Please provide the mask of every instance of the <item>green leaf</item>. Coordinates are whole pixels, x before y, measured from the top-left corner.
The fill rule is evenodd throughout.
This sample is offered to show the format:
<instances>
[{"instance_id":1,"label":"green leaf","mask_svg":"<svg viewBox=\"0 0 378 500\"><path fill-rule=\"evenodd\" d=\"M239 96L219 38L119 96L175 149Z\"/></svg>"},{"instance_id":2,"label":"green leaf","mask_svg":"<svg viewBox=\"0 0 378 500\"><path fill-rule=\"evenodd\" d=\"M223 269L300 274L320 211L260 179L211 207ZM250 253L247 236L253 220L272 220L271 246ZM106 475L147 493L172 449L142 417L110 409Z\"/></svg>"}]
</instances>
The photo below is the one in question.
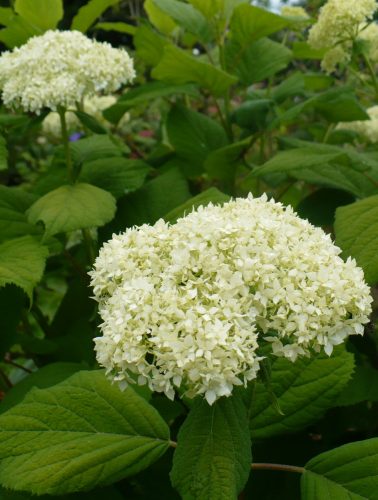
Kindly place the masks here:
<instances>
[{"instance_id":1,"label":"green leaf","mask_svg":"<svg viewBox=\"0 0 378 500\"><path fill-rule=\"evenodd\" d=\"M134 43L137 56L151 66L156 66L162 58L164 50L164 47L170 44L170 42L148 26L142 23L137 29L134 38Z\"/></svg>"},{"instance_id":2,"label":"green leaf","mask_svg":"<svg viewBox=\"0 0 378 500\"><path fill-rule=\"evenodd\" d=\"M83 164L79 178L83 182L87 182L110 192L116 199L123 195L136 190L142 186L146 177L151 170L151 166L140 160L130 160L120 157L113 157L113 158L94 160Z\"/></svg>"},{"instance_id":3,"label":"green leaf","mask_svg":"<svg viewBox=\"0 0 378 500\"><path fill-rule=\"evenodd\" d=\"M70 144L74 163L79 165L83 163L103 158L122 156L125 151L119 146L107 135L92 135L92 136L85 138Z\"/></svg>"},{"instance_id":4,"label":"green leaf","mask_svg":"<svg viewBox=\"0 0 378 500\"><path fill-rule=\"evenodd\" d=\"M84 183L80 183L72 185L64 185L50 192L42 197L33 204L28 211L28 218L31 223L43 222L45 229L44 239L56 234L81 229L102 226L111 220L114 216L116 208L115 200L111 194L97 187Z\"/></svg>"},{"instance_id":5,"label":"green leaf","mask_svg":"<svg viewBox=\"0 0 378 500\"><path fill-rule=\"evenodd\" d=\"M352 378L339 396L336 402L336 406L345 406L354 405L364 401L378 401L378 370L368 365L362 365L356 367L355 371Z\"/></svg>"},{"instance_id":6,"label":"green leaf","mask_svg":"<svg viewBox=\"0 0 378 500\"><path fill-rule=\"evenodd\" d=\"M195 402L187 418L179 431L177 447L175 451L171 476L172 484L177 489L184 500L236 500L239 492L243 489L250 473L251 450L246 409L241 399L234 395L232 397L219 399L213 406L209 406L205 400L200 399Z\"/></svg>"},{"instance_id":7,"label":"green leaf","mask_svg":"<svg viewBox=\"0 0 378 500\"><path fill-rule=\"evenodd\" d=\"M165 35L170 35L177 26L171 16L166 13L160 8L155 4L154 0L145 0L144 4L144 8L147 14L150 21L159 31Z\"/></svg>"},{"instance_id":8,"label":"green leaf","mask_svg":"<svg viewBox=\"0 0 378 500\"><path fill-rule=\"evenodd\" d=\"M210 203L217 204L222 204L228 201L231 198L214 187L211 187L190 199L186 202L174 209L164 216L165 220L171 223L175 223L179 218L184 216L189 213L194 209L200 206L206 206Z\"/></svg>"},{"instance_id":9,"label":"green leaf","mask_svg":"<svg viewBox=\"0 0 378 500\"><path fill-rule=\"evenodd\" d=\"M335 399L347 384L353 372L354 364L353 356L343 348L337 348L331 357L321 354L315 355L310 358L300 358L295 363L283 358L278 358L272 363L270 385L274 395L283 414L278 413L270 398L264 383L256 382L255 394L251 406L250 430L253 439L261 439L289 432L295 432L320 418L324 412L335 404Z\"/></svg>"},{"instance_id":10,"label":"green leaf","mask_svg":"<svg viewBox=\"0 0 378 500\"><path fill-rule=\"evenodd\" d=\"M351 256L355 258L359 266L363 268L365 275L365 279L372 284L378 282L378 254L377 250L378 240L378 194L354 203L337 209L335 223L336 243L343 250L344 256Z\"/></svg>"},{"instance_id":11,"label":"green leaf","mask_svg":"<svg viewBox=\"0 0 378 500\"><path fill-rule=\"evenodd\" d=\"M307 219L313 224L317 226L333 226L335 217L336 209L340 206L346 205L352 203L354 200L354 196L342 190L323 188L313 192L301 200L296 209L297 214L302 218Z\"/></svg>"},{"instance_id":12,"label":"green leaf","mask_svg":"<svg viewBox=\"0 0 378 500\"><path fill-rule=\"evenodd\" d=\"M113 123L118 123L126 111L146 102L153 99L164 97L168 97L177 94L184 94L196 97L199 95L194 85L189 84L177 85L157 81L155 82L149 82L145 84L129 90L128 92L121 96L117 103L106 109L103 113L104 117L109 121Z\"/></svg>"},{"instance_id":13,"label":"green leaf","mask_svg":"<svg viewBox=\"0 0 378 500\"><path fill-rule=\"evenodd\" d=\"M169 141L175 150L179 158L183 159L192 164L196 171L202 166L210 152L228 144L228 140L224 130L219 123L210 118L206 115L189 109L182 106L175 106L171 110L167 118L166 127Z\"/></svg>"},{"instance_id":14,"label":"green leaf","mask_svg":"<svg viewBox=\"0 0 378 500\"><path fill-rule=\"evenodd\" d=\"M218 20L222 20L227 23L235 8L239 5L248 3L248 0L189 0L190 5L191 4L198 10L208 19L210 19L214 22L218 21L219 24L222 25Z\"/></svg>"},{"instance_id":15,"label":"green leaf","mask_svg":"<svg viewBox=\"0 0 378 500\"><path fill-rule=\"evenodd\" d=\"M183 50L167 44L164 49L164 53L158 64L152 71L152 76L157 79L173 84L195 83L208 90L215 96L223 96L230 86L237 81L235 77L212 65L203 62L190 55Z\"/></svg>"},{"instance_id":16,"label":"green leaf","mask_svg":"<svg viewBox=\"0 0 378 500\"><path fill-rule=\"evenodd\" d=\"M306 464L304 473L301 479L301 491L303 500L318 500L322 499L343 500L378 500L378 438L368 439L368 440L351 443L323 453L312 459Z\"/></svg>"},{"instance_id":17,"label":"green leaf","mask_svg":"<svg viewBox=\"0 0 378 500\"><path fill-rule=\"evenodd\" d=\"M28 22L32 25L44 31L51 29L55 29L58 23L63 17L63 4L62 0L16 0L14 6L15 11Z\"/></svg>"},{"instance_id":18,"label":"green leaf","mask_svg":"<svg viewBox=\"0 0 378 500\"><path fill-rule=\"evenodd\" d=\"M25 396L33 387L42 388L50 387L61 382L80 370L83 370L83 365L78 363L65 363L52 363L43 367L32 373L23 379L7 392L5 397L0 404L0 413L3 413L22 401Z\"/></svg>"},{"instance_id":19,"label":"green leaf","mask_svg":"<svg viewBox=\"0 0 378 500\"><path fill-rule=\"evenodd\" d=\"M96 24L93 28L95 30L113 31L126 34L135 35L137 29L136 26L122 22L101 22Z\"/></svg>"},{"instance_id":20,"label":"green leaf","mask_svg":"<svg viewBox=\"0 0 378 500\"><path fill-rule=\"evenodd\" d=\"M291 50L279 43L273 41L268 38L262 38L251 43L241 52L238 40L231 40L231 42L227 47L226 55L227 61L227 67L229 71L236 74L244 85L249 85L256 82L259 82L273 75L287 67L292 58L292 54ZM237 58L239 64L234 64Z\"/></svg>"},{"instance_id":21,"label":"green leaf","mask_svg":"<svg viewBox=\"0 0 378 500\"><path fill-rule=\"evenodd\" d=\"M30 236L25 236L13 239L0 244L0 287L9 284L13 284L23 289L31 301L33 289L37 283L41 280L45 265L45 261L48 255L48 249Z\"/></svg>"},{"instance_id":22,"label":"green leaf","mask_svg":"<svg viewBox=\"0 0 378 500\"><path fill-rule=\"evenodd\" d=\"M84 112L80 111L74 111L75 114L81 123L88 129L92 132L96 134L107 134L108 132L106 128L101 124L92 116Z\"/></svg>"},{"instance_id":23,"label":"green leaf","mask_svg":"<svg viewBox=\"0 0 378 500\"><path fill-rule=\"evenodd\" d=\"M7 26L12 20L14 16L14 10L8 7L0 7L0 25L2 25Z\"/></svg>"},{"instance_id":24,"label":"green leaf","mask_svg":"<svg viewBox=\"0 0 378 500\"><path fill-rule=\"evenodd\" d=\"M7 27L0 30L0 41L4 43L8 48L12 48L20 46L26 42L29 38L33 36L40 35L43 33L40 28L34 27L20 16L15 15L7 25Z\"/></svg>"},{"instance_id":25,"label":"green leaf","mask_svg":"<svg viewBox=\"0 0 378 500\"><path fill-rule=\"evenodd\" d=\"M244 128L252 132L258 132L266 129L269 123L269 116L271 116L274 103L271 99L252 99L244 102L233 112L232 117L233 121L242 128Z\"/></svg>"},{"instance_id":26,"label":"green leaf","mask_svg":"<svg viewBox=\"0 0 378 500\"><path fill-rule=\"evenodd\" d=\"M119 0L88 0L90 1L80 8L78 12L72 21L71 28L73 30L77 30L82 32L86 32L96 20L104 12L109 8L119 3Z\"/></svg>"},{"instance_id":27,"label":"green leaf","mask_svg":"<svg viewBox=\"0 0 378 500\"><path fill-rule=\"evenodd\" d=\"M326 52L326 49L314 49L306 42L295 41L292 46L293 50L293 54L296 59L319 60L323 58Z\"/></svg>"},{"instance_id":28,"label":"green leaf","mask_svg":"<svg viewBox=\"0 0 378 500\"><path fill-rule=\"evenodd\" d=\"M162 11L169 16L188 32L198 37L198 39L204 42L208 42L211 38L210 34L211 30L206 18L202 13L191 5L177 0L153 0L153 3Z\"/></svg>"},{"instance_id":29,"label":"green leaf","mask_svg":"<svg viewBox=\"0 0 378 500\"><path fill-rule=\"evenodd\" d=\"M61 494L85 490L114 482L143 470L160 457L169 446L169 429L154 408L129 388L123 393L106 379L103 371L86 371L75 374L65 381L50 388L32 390L22 402L0 416L0 480L3 486L18 490L25 490L37 494Z\"/></svg>"},{"instance_id":30,"label":"green leaf","mask_svg":"<svg viewBox=\"0 0 378 500\"><path fill-rule=\"evenodd\" d=\"M0 186L0 242L27 234L36 234L40 233L39 228L29 223L24 213L27 208L36 200L35 196L18 188Z\"/></svg>"},{"instance_id":31,"label":"green leaf","mask_svg":"<svg viewBox=\"0 0 378 500\"><path fill-rule=\"evenodd\" d=\"M296 179L304 180L312 184L316 184L338 189L342 189L351 193L356 196L365 196L374 192L374 184L365 174L361 169L368 170L368 167L361 161L357 163L347 150L333 146L319 147L313 144L312 146L301 147L280 152L267 162L254 170L251 175L258 177L275 173L285 173Z\"/></svg>"},{"instance_id":32,"label":"green leaf","mask_svg":"<svg viewBox=\"0 0 378 500\"><path fill-rule=\"evenodd\" d=\"M210 178L220 180L227 184L234 182L237 167L242 161L243 155L247 150L251 142L251 138L249 137L241 141L225 146L210 153L207 157L205 163L205 169Z\"/></svg>"}]
</instances>

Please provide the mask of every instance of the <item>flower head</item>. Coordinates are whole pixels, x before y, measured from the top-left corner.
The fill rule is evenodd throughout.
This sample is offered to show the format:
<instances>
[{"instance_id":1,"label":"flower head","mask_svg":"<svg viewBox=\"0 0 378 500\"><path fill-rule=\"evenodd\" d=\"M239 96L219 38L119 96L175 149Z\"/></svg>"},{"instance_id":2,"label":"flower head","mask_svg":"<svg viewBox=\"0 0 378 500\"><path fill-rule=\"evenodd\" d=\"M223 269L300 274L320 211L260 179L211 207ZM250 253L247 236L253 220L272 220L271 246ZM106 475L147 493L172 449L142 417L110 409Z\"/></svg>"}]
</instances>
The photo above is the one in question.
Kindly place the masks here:
<instances>
[{"instance_id":1,"label":"flower head","mask_svg":"<svg viewBox=\"0 0 378 500\"><path fill-rule=\"evenodd\" d=\"M371 298L361 270L351 258L344 262L339 256L340 250L322 230L299 218L292 210L263 196L255 199L250 196L246 199L237 199L221 206L200 207L171 226L160 219L156 224L127 229L124 234L116 235L102 248L91 273L92 283L103 321L101 327L103 336L95 339L98 362L122 385L132 382L147 383L150 388L173 398L175 389L180 388L189 398L203 393L210 405L219 397L230 395L234 386L245 384L257 376L261 355L257 349L262 345L271 345L273 353L291 359L324 349L329 355L334 345L341 343L350 334L361 334L371 309Z\"/></svg>"},{"instance_id":2,"label":"flower head","mask_svg":"<svg viewBox=\"0 0 378 500\"><path fill-rule=\"evenodd\" d=\"M366 21L372 18L374 13L377 9L377 4L376 0L330 0L320 9L320 13L317 21L310 30L308 41L311 46L317 49L325 49L332 52L329 56L327 51L322 66L328 73L334 71L337 65L346 62L350 59L350 53L353 42L358 36L362 25L366 24Z\"/></svg>"},{"instance_id":3,"label":"flower head","mask_svg":"<svg viewBox=\"0 0 378 500\"><path fill-rule=\"evenodd\" d=\"M286 5L281 7L281 14L282 16L291 17L301 18L305 19L309 19L309 15L308 14L304 8L299 6L292 6Z\"/></svg>"},{"instance_id":4,"label":"flower head","mask_svg":"<svg viewBox=\"0 0 378 500\"><path fill-rule=\"evenodd\" d=\"M33 37L24 45L11 51L3 53L0 58L0 87L4 104L10 107L20 107L24 110L39 113L43 107L55 110L59 107L73 107L85 97L100 92L110 93L115 91L127 82L132 80L135 74L132 60L124 49L113 48L110 44L94 41L77 31L54 31L50 30L40 36Z\"/></svg>"}]
</instances>

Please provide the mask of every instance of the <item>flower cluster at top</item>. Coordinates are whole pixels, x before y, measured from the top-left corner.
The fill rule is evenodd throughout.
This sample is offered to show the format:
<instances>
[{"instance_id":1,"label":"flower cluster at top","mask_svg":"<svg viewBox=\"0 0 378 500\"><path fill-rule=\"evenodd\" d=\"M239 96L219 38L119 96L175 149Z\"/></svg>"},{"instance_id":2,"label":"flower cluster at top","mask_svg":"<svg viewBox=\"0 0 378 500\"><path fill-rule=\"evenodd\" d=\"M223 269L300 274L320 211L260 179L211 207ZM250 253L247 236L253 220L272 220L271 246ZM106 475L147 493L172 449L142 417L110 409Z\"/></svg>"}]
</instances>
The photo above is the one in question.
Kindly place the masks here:
<instances>
[{"instance_id":1,"label":"flower cluster at top","mask_svg":"<svg viewBox=\"0 0 378 500\"><path fill-rule=\"evenodd\" d=\"M110 127L111 125L103 116L102 111L116 103L117 99L116 97L111 95L105 96L93 95L95 96L85 97L83 101L83 111L95 118L100 124L106 127ZM49 137L53 139L61 139L61 125L59 113L51 111L42 122L42 132ZM71 131L79 131L83 129L83 126L73 111L68 111L65 116L68 130ZM130 115L126 112L118 124L118 129L121 129L129 120Z\"/></svg>"},{"instance_id":2,"label":"flower cluster at top","mask_svg":"<svg viewBox=\"0 0 378 500\"><path fill-rule=\"evenodd\" d=\"M132 60L124 49L113 48L110 44L94 41L77 31L54 31L50 30L40 36L33 37L24 45L11 51L4 52L0 58L0 86L3 101L6 106L16 108L20 107L25 111L40 113L43 108L55 110L59 107L67 108L75 106L76 102L81 102L83 98L99 92L110 93L116 91L124 84L132 80L135 75Z\"/></svg>"},{"instance_id":3,"label":"flower cluster at top","mask_svg":"<svg viewBox=\"0 0 378 500\"><path fill-rule=\"evenodd\" d=\"M350 53L353 42L358 36L362 26L366 25L366 21L371 19L378 6L376 0L328 0L328 2L322 7L317 21L310 30L308 42L313 48L320 49L327 49L321 64L323 69L329 73L334 72L338 64L347 63L350 59Z\"/></svg>"},{"instance_id":4,"label":"flower cluster at top","mask_svg":"<svg viewBox=\"0 0 378 500\"><path fill-rule=\"evenodd\" d=\"M363 137L369 142L374 143L378 143L378 104L366 110L371 120L363 120L348 122L342 122L337 125L336 129L344 129L353 131L359 134Z\"/></svg>"},{"instance_id":5,"label":"flower cluster at top","mask_svg":"<svg viewBox=\"0 0 378 500\"><path fill-rule=\"evenodd\" d=\"M328 354L349 335L361 333L371 311L371 298L361 270L351 258L344 262L339 256L340 251L322 230L299 218L291 209L264 197L249 198L237 199L221 206L200 207L171 226L161 219L152 226L148 225L127 229L125 233L115 236L103 246L90 274L95 297L99 303L102 336L95 339L98 361L123 388L129 383L147 384L153 390L173 398L176 389L190 398L203 394L210 405L221 396L229 396L234 388L256 378L261 358L258 348L263 344L270 345L274 354L284 356L293 361L298 357L323 349Z\"/></svg>"}]
</instances>

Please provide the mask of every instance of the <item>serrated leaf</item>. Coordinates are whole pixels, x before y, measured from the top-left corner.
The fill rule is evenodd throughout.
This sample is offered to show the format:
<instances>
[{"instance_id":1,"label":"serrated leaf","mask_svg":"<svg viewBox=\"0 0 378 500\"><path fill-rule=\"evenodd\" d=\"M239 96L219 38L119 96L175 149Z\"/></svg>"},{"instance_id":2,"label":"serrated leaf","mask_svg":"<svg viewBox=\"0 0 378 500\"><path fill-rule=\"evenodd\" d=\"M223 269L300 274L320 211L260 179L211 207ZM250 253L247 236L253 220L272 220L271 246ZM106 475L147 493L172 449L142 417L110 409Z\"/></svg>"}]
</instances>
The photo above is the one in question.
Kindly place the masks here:
<instances>
[{"instance_id":1,"label":"serrated leaf","mask_svg":"<svg viewBox=\"0 0 378 500\"><path fill-rule=\"evenodd\" d=\"M124 152L121 147L111 140L111 138L107 135L92 135L94 136L87 137L70 144L73 159L76 164L80 164L94 160L117 156L122 156Z\"/></svg>"},{"instance_id":2,"label":"serrated leaf","mask_svg":"<svg viewBox=\"0 0 378 500\"><path fill-rule=\"evenodd\" d=\"M33 387L42 388L50 387L59 383L66 379L75 373L83 369L83 365L78 363L65 363L52 363L45 366L30 374L19 382L7 392L5 397L0 404L0 413L3 413L22 401L25 396Z\"/></svg>"},{"instance_id":3,"label":"serrated leaf","mask_svg":"<svg viewBox=\"0 0 378 500\"><path fill-rule=\"evenodd\" d=\"M378 438L374 438L344 445L338 448L323 453L312 459L306 464L304 473L301 479L301 491L303 500L318 500L328 498L334 500L378 500Z\"/></svg>"},{"instance_id":4,"label":"serrated leaf","mask_svg":"<svg viewBox=\"0 0 378 500\"><path fill-rule=\"evenodd\" d=\"M227 66L229 71L236 74L244 85L251 85L252 83L259 82L277 73L287 67L292 58L292 54L291 50L279 43L273 41L268 38L261 38L248 45L248 48L241 53L239 41L233 40L228 44L226 53L227 59ZM235 65L236 57L240 61Z\"/></svg>"},{"instance_id":5,"label":"serrated leaf","mask_svg":"<svg viewBox=\"0 0 378 500\"><path fill-rule=\"evenodd\" d=\"M165 220L172 223L176 222L178 218L182 217L189 213L194 209L200 206L205 206L210 203L217 204L222 204L228 201L231 198L214 187L208 189L195 196L183 204L166 214L164 217Z\"/></svg>"},{"instance_id":6,"label":"serrated leaf","mask_svg":"<svg viewBox=\"0 0 378 500\"><path fill-rule=\"evenodd\" d=\"M50 388L32 390L22 402L0 416L0 480L3 486L18 490L24 490L39 494L61 494L91 489L96 486L108 484L137 473L147 467L161 456L169 446L169 429L156 410L130 388L123 392L105 378L104 372L100 370L77 373L65 381Z\"/></svg>"},{"instance_id":7,"label":"serrated leaf","mask_svg":"<svg viewBox=\"0 0 378 500\"><path fill-rule=\"evenodd\" d=\"M195 83L208 90L215 96L222 96L232 84L236 83L237 79L232 75L210 64L205 63L188 54L183 50L173 46L169 45L164 47L164 53L158 64L152 71L152 76L157 79L174 84Z\"/></svg>"},{"instance_id":8,"label":"serrated leaf","mask_svg":"<svg viewBox=\"0 0 378 500\"><path fill-rule=\"evenodd\" d=\"M220 399L212 406L202 399L196 401L179 432L177 446L175 451L171 476L172 484L179 492L184 500L235 500L248 479L252 457L246 409L242 401L234 394L232 397Z\"/></svg>"},{"instance_id":9,"label":"serrated leaf","mask_svg":"<svg viewBox=\"0 0 378 500\"><path fill-rule=\"evenodd\" d=\"M15 11L24 19L32 25L44 31L55 28L63 16L63 4L62 0L16 0L14 6Z\"/></svg>"},{"instance_id":10,"label":"serrated leaf","mask_svg":"<svg viewBox=\"0 0 378 500\"><path fill-rule=\"evenodd\" d=\"M0 287L9 284L13 284L23 289L31 301L33 289L37 283L41 280L45 265L45 261L48 255L48 249L30 236L25 236L13 239L0 244Z\"/></svg>"},{"instance_id":11,"label":"serrated leaf","mask_svg":"<svg viewBox=\"0 0 378 500\"><path fill-rule=\"evenodd\" d=\"M79 178L82 182L87 182L103 189L111 193L116 199L123 195L136 190L142 186L146 177L151 170L151 166L140 160L130 160L120 157L114 157L112 158L96 160L84 163L81 170Z\"/></svg>"},{"instance_id":12,"label":"serrated leaf","mask_svg":"<svg viewBox=\"0 0 378 500\"><path fill-rule=\"evenodd\" d=\"M72 21L71 28L73 30L77 30L82 32L86 32L90 27L102 13L110 7L119 3L119 0L91 0L78 10L78 12Z\"/></svg>"},{"instance_id":13,"label":"serrated leaf","mask_svg":"<svg viewBox=\"0 0 378 500\"><path fill-rule=\"evenodd\" d=\"M210 152L228 144L227 137L223 128L214 120L203 114L186 108L182 106L175 106L171 110L167 118L166 127L169 140L176 152L178 157L185 160L193 165L196 170L200 170L203 164Z\"/></svg>"},{"instance_id":14,"label":"serrated leaf","mask_svg":"<svg viewBox=\"0 0 378 500\"><path fill-rule=\"evenodd\" d=\"M297 431L315 421L322 416L324 412L335 404L335 400L349 381L353 372L354 364L353 355L349 353L343 348L337 348L331 357L321 354L315 355L310 358L302 358L293 363L283 358L277 358L272 364L270 379L270 386L276 398L283 415L279 414L272 403L265 386L261 381L256 383L255 395L251 407L250 431L253 439L261 439L284 433Z\"/></svg>"},{"instance_id":15,"label":"serrated leaf","mask_svg":"<svg viewBox=\"0 0 378 500\"><path fill-rule=\"evenodd\" d=\"M337 209L335 223L336 243L343 251L345 256L349 255L355 258L359 266L363 268L365 275L365 279L372 284L378 282L378 254L377 250L378 240L378 194L354 203Z\"/></svg>"},{"instance_id":16,"label":"serrated leaf","mask_svg":"<svg viewBox=\"0 0 378 500\"><path fill-rule=\"evenodd\" d=\"M28 211L28 220L32 223L44 222L45 230L44 238L47 238L56 234L81 229L102 226L111 220L114 216L116 208L115 200L111 194L97 187L84 183L79 183L72 185L64 185L54 190L43 196L32 205Z\"/></svg>"}]
</instances>

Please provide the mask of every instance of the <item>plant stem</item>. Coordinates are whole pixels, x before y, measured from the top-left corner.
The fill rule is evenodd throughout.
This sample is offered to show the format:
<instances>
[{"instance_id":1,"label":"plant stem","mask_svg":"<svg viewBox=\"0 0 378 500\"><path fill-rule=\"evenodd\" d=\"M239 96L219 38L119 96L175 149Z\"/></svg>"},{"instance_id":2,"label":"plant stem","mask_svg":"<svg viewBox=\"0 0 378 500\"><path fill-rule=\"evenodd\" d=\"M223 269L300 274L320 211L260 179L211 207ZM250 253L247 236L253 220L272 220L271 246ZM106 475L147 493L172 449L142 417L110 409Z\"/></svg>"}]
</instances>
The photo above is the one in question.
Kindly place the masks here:
<instances>
[{"instance_id":1,"label":"plant stem","mask_svg":"<svg viewBox=\"0 0 378 500\"><path fill-rule=\"evenodd\" d=\"M301 467L283 464L267 463L252 463L251 465L251 469L254 470L272 470L279 471L292 472L301 474L305 472L305 468Z\"/></svg>"},{"instance_id":2,"label":"plant stem","mask_svg":"<svg viewBox=\"0 0 378 500\"><path fill-rule=\"evenodd\" d=\"M65 155L69 182L74 183L74 174L72 161L70 148L69 141L67 126L65 113L66 113L65 109L61 107L57 109L60 118L62 138Z\"/></svg>"},{"instance_id":3,"label":"plant stem","mask_svg":"<svg viewBox=\"0 0 378 500\"><path fill-rule=\"evenodd\" d=\"M14 387L13 386L12 382L10 380L7 375L6 375L2 369L0 369L0 375L3 379L6 385L10 388Z\"/></svg>"},{"instance_id":4,"label":"plant stem","mask_svg":"<svg viewBox=\"0 0 378 500\"><path fill-rule=\"evenodd\" d=\"M96 256L96 252L94 247L94 243L90 233L89 229L85 228L87 229L82 229L82 233L87 252L89 263L92 264L95 260Z\"/></svg>"},{"instance_id":5,"label":"plant stem","mask_svg":"<svg viewBox=\"0 0 378 500\"><path fill-rule=\"evenodd\" d=\"M13 366L16 368L20 369L30 374L31 373L33 373L33 371L26 367L20 364L15 362L9 358L5 357L7 358L4 358L4 362Z\"/></svg>"}]
</instances>

